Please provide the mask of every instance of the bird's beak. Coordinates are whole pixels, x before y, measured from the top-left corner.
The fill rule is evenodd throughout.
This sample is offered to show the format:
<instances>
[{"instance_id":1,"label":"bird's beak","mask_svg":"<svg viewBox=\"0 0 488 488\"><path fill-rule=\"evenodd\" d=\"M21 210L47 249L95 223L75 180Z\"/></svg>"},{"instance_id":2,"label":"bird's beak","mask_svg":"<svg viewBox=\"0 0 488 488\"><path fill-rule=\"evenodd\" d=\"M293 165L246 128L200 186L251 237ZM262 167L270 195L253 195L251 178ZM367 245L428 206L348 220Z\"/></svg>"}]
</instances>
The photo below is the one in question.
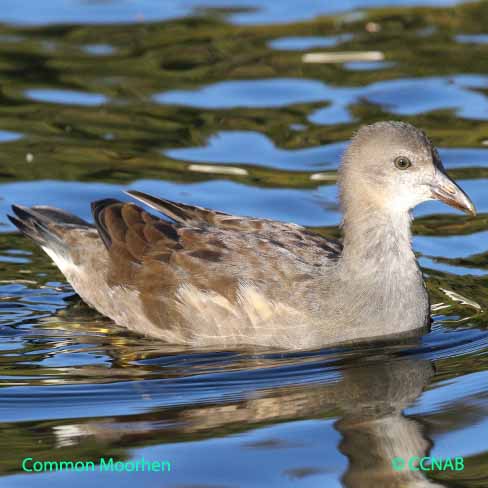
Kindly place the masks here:
<instances>
[{"instance_id":1,"label":"bird's beak","mask_svg":"<svg viewBox=\"0 0 488 488\"><path fill-rule=\"evenodd\" d=\"M441 168L437 168L434 178L431 185L432 197L464 212L476 216L476 209L473 203L466 193L458 186L456 182L451 179Z\"/></svg>"}]
</instances>

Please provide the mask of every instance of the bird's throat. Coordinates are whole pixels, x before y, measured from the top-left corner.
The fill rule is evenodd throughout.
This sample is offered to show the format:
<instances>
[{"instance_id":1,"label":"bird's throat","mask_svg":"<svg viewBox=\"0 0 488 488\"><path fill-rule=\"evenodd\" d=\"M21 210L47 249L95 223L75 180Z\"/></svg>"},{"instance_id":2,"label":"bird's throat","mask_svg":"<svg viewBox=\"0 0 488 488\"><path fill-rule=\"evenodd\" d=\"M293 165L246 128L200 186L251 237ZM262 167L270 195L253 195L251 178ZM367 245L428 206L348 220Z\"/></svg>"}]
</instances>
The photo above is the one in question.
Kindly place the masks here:
<instances>
[{"instance_id":1,"label":"bird's throat","mask_svg":"<svg viewBox=\"0 0 488 488\"><path fill-rule=\"evenodd\" d=\"M343 224L344 247L340 265L343 269L343 276L353 276L364 285L376 286L380 283L386 285L392 289L397 287L401 289L400 282L407 286L412 282L412 286L418 286L421 275L411 244L411 216L407 213L387 213L380 211L366 209L362 212L346 212Z\"/></svg>"}]
</instances>

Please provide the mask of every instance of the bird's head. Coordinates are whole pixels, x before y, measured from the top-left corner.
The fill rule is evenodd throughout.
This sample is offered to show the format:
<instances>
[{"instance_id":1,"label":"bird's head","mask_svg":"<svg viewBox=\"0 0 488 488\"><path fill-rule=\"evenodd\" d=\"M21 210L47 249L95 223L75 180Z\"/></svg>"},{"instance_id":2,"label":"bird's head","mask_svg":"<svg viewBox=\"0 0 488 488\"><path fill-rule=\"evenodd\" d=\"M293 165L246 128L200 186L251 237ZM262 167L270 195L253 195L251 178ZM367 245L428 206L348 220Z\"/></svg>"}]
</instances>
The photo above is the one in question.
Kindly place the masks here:
<instances>
[{"instance_id":1,"label":"bird's head","mask_svg":"<svg viewBox=\"0 0 488 488\"><path fill-rule=\"evenodd\" d=\"M361 127L352 140L343 157L340 174L340 181L342 205L346 210L349 206L370 208L390 212L408 212L417 205L428 200L439 200L449 205L472 215L476 214L475 206L467 195L454 180L448 176L437 151L424 132L407 123L390 121Z\"/></svg>"}]
</instances>

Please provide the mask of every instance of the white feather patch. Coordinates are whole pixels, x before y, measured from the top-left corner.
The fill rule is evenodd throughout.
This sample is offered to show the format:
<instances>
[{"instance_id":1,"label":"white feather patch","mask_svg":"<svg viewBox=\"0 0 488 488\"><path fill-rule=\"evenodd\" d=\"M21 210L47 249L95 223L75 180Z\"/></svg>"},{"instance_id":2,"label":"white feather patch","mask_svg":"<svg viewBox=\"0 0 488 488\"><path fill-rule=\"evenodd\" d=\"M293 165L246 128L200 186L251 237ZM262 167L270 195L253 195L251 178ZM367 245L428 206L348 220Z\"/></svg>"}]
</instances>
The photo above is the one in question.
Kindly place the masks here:
<instances>
[{"instance_id":1,"label":"white feather patch","mask_svg":"<svg viewBox=\"0 0 488 488\"><path fill-rule=\"evenodd\" d=\"M75 264L71 261L56 253L50 248L43 246L41 246L44 251L52 260L56 264L63 274L69 273L77 268Z\"/></svg>"}]
</instances>

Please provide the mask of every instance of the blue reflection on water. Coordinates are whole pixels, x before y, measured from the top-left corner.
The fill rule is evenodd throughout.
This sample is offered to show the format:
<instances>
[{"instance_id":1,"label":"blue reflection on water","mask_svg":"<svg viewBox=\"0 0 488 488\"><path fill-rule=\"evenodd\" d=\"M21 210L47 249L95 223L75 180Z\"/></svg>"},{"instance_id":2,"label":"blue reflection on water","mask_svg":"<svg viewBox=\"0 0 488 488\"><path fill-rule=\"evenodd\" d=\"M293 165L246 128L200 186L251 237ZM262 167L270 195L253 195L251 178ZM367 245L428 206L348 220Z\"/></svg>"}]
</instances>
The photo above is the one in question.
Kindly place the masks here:
<instances>
[{"instance_id":1,"label":"blue reflection on water","mask_svg":"<svg viewBox=\"0 0 488 488\"><path fill-rule=\"evenodd\" d=\"M31 99L37 101L49 103L57 103L71 105L77 105L96 106L104 103L108 100L104 95L71 90L57 89L30 89L25 92L26 96Z\"/></svg>"}]
</instances>

